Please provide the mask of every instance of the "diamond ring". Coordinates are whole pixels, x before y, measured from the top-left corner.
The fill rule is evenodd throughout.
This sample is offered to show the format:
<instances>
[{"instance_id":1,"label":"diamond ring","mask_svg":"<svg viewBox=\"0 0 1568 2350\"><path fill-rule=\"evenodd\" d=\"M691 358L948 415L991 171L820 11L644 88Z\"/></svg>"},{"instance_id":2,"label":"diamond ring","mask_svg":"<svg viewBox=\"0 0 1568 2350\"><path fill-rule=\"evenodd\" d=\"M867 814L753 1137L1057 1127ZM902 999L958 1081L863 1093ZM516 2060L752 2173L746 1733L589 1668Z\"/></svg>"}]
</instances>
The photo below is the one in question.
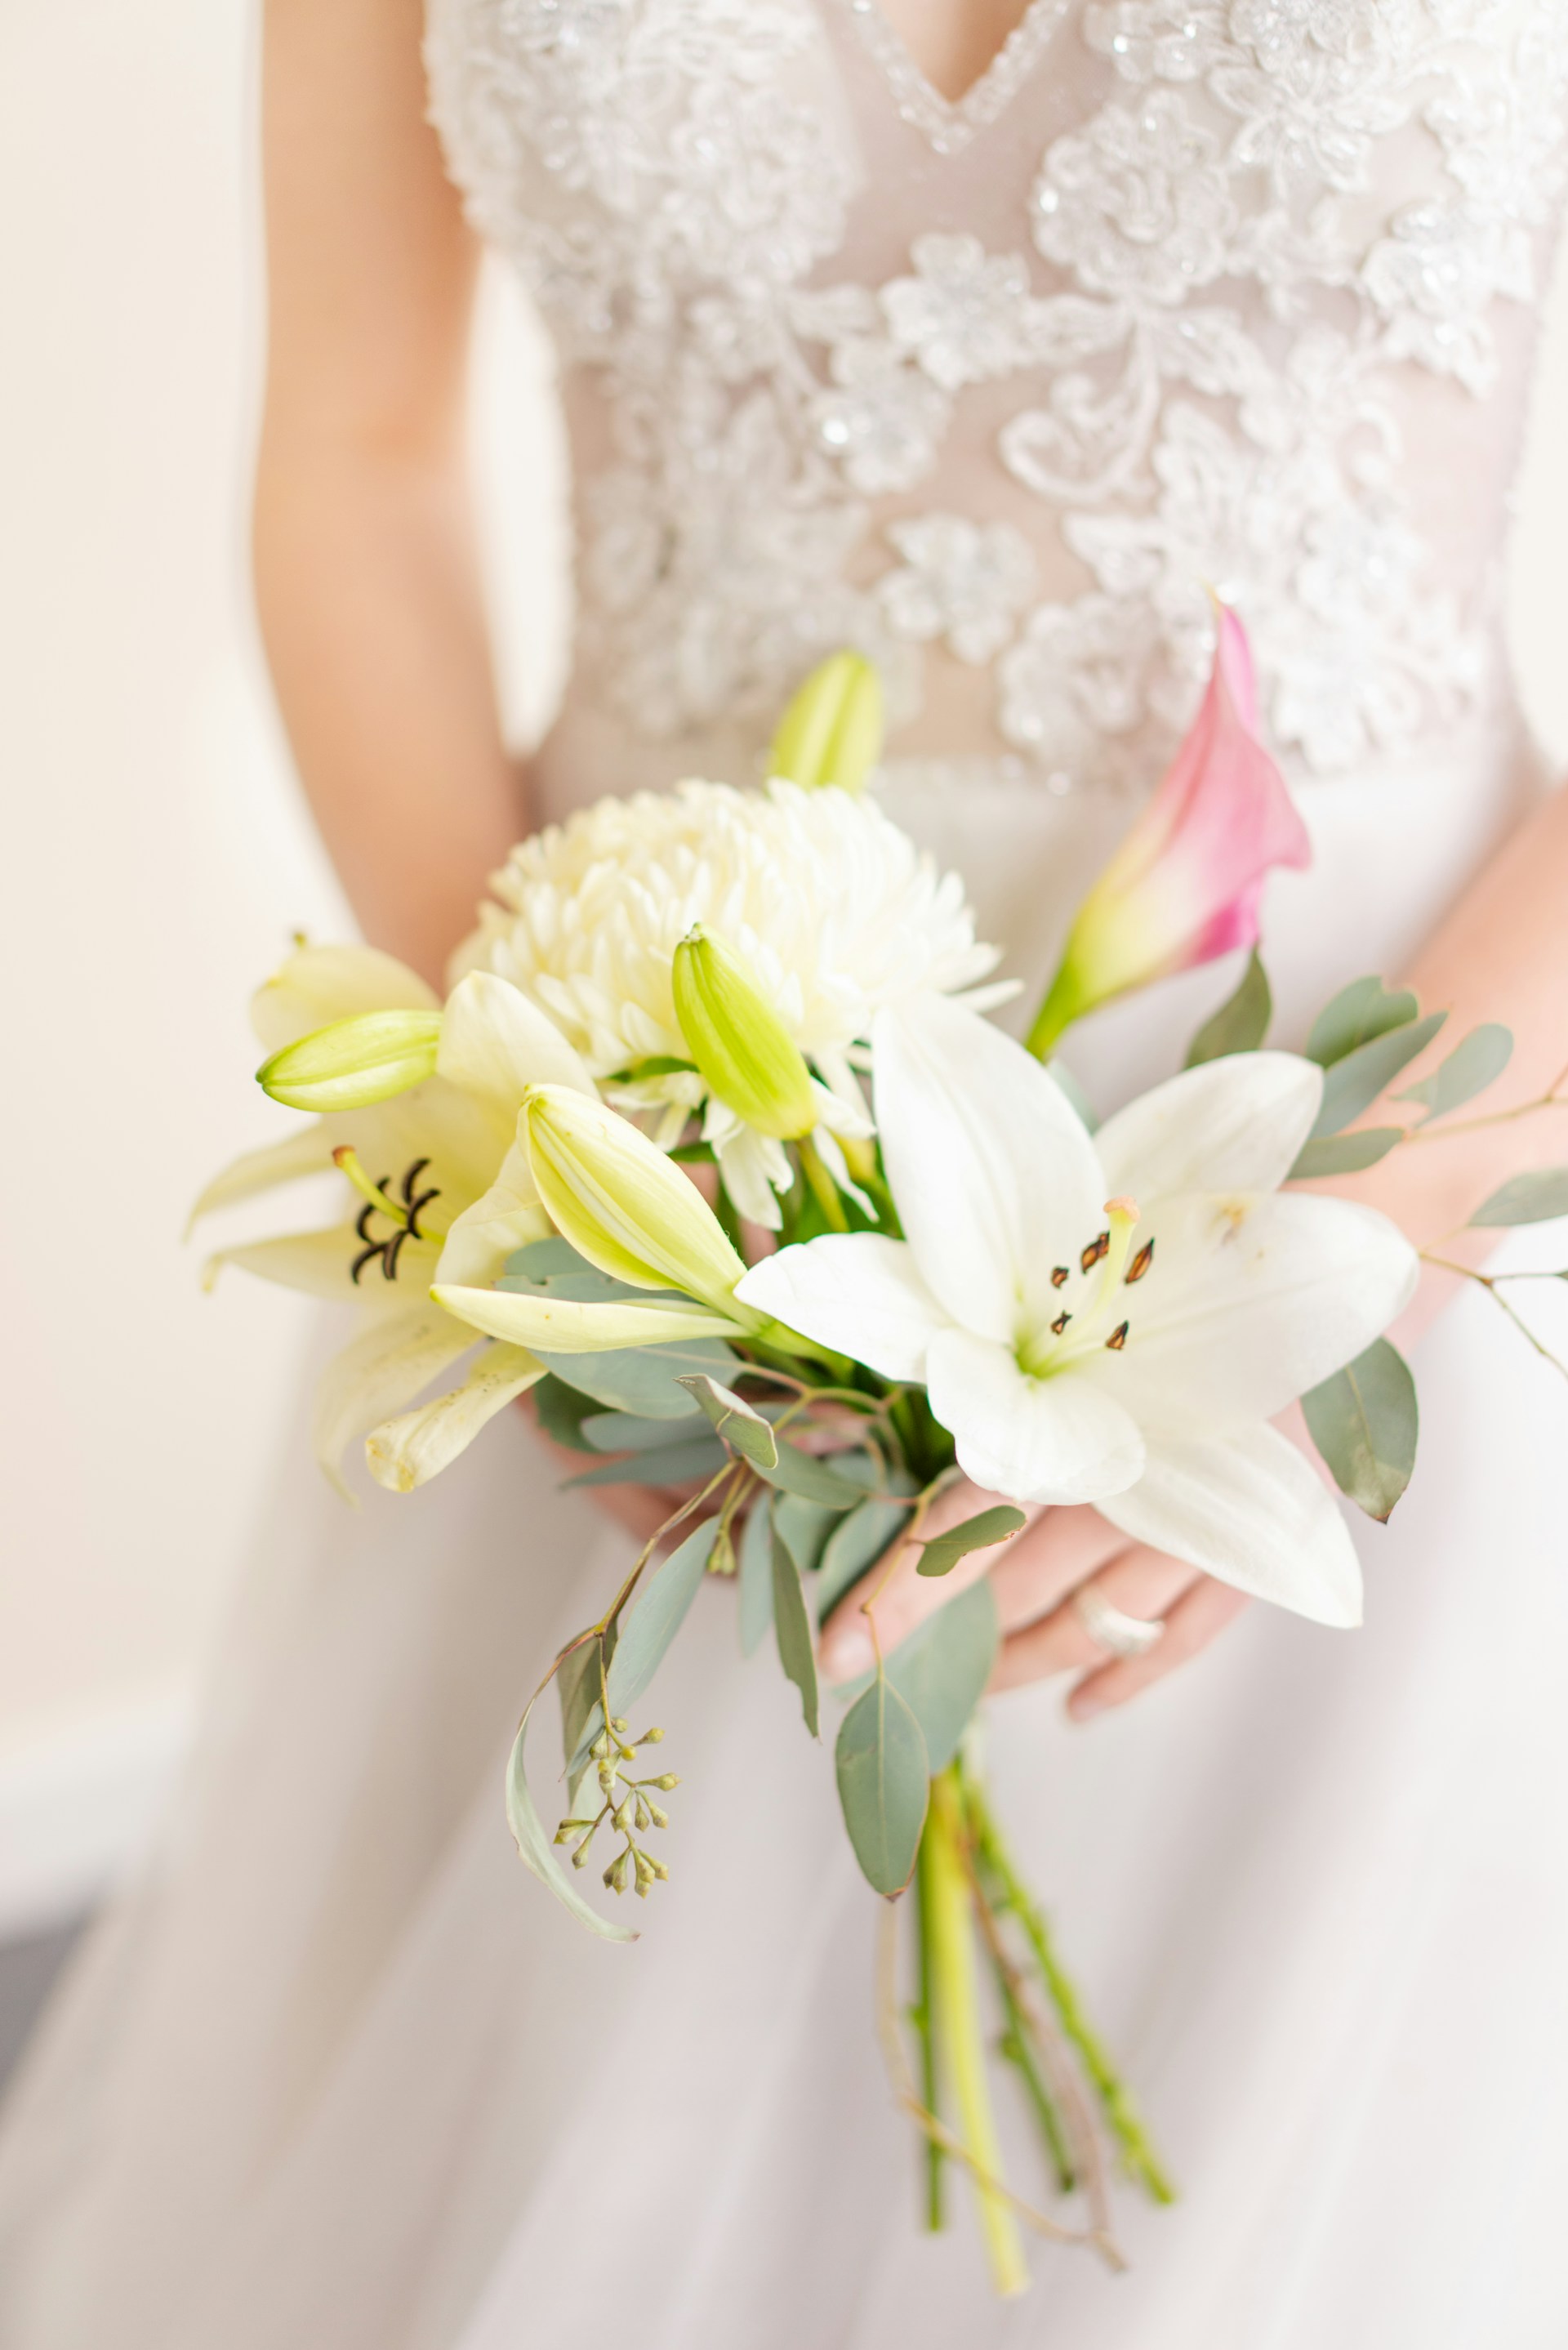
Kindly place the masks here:
<instances>
[{"instance_id":1,"label":"diamond ring","mask_svg":"<svg viewBox=\"0 0 1568 2350\"><path fill-rule=\"evenodd\" d=\"M1092 1581L1080 1586L1072 1596L1074 1608L1092 1641L1116 1659L1129 1659L1142 1656L1158 1645L1167 1628L1163 1621L1137 1618L1112 1604Z\"/></svg>"}]
</instances>

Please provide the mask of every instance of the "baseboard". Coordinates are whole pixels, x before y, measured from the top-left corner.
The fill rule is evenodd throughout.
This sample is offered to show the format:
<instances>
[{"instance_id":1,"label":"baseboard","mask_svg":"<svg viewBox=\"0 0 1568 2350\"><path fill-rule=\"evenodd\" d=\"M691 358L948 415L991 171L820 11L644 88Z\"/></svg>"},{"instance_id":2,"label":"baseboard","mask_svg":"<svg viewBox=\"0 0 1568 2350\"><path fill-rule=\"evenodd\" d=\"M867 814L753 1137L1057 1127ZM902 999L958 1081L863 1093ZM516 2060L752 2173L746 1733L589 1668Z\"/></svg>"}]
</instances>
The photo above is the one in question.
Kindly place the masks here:
<instances>
[{"instance_id":1,"label":"baseboard","mask_svg":"<svg viewBox=\"0 0 1568 2350\"><path fill-rule=\"evenodd\" d=\"M87 1911L132 1867L147 1844L190 1738L191 1709L180 1694L42 1734L0 1756L0 1942L42 1933Z\"/></svg>"}]
</instances>

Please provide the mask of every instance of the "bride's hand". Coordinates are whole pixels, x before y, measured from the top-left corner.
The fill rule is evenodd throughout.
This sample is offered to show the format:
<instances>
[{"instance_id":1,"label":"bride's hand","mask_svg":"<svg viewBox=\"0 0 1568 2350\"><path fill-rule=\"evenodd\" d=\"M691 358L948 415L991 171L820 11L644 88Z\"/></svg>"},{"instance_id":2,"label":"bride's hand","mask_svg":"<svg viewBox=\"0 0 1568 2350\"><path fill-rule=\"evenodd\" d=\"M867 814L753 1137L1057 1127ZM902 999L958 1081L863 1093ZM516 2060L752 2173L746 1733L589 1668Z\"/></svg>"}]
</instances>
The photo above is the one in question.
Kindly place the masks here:
<instances>
[{"instance_id":1,"label":"bride's hand","mask_svg":"<svg viewBox=\"0 0 1568 2350\"><path fill-rule=\"evenodd\" d=\"M851 1679L873 1662L864 1605L874 1604L877 1636L885 1657L922 1620L963 1587L989 1573L1004 1637L990 1686L998 1691L1064 1672L1081 1674L1067 1700L1068 1715L1078 1721L1127 1700L1205 1648L1248 1605L1244 1595L1169 1555L1132 1541L1088 1505L1038 1509L1024 1530L1002 1548L971 1553L944 1578L919 1576L919 1547L908 1542L888 1572L885 1562L841 1601L826 1626L820 1648L823 1671L832 1680ZM1159 1642L1139 1658L1116 1658L1090 1637L1073 1596L1091 1581L1097 1595L1129 1616L1166 1624ZM924 1540L1000 1500L965 1482L939 1496L919 1529Z\"/></svg>"}]
</instances>

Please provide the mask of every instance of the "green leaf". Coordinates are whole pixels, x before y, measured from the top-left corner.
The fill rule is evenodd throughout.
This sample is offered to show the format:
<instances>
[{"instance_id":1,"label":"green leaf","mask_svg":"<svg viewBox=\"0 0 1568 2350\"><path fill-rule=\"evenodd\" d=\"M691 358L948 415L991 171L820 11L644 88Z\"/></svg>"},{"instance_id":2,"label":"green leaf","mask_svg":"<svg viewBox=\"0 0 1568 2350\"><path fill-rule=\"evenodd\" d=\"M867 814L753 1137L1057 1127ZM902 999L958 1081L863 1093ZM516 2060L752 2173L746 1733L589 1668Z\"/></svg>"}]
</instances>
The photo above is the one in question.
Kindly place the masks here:
<instances>
[{"instance_id":1,"label":"green leaf","mask_svg":"<svg viewBox=\"0 0 1568 2350\"><path fill-rule=\"evenodd\" d=\"M739 1551L738 1566L738 1604L740 1640L743 1656L753 1654L773 1622L773 1553L772 1495L764 1493L758 1495L745 1521Z\"/></svg>"},{"instance_id":2,"label":"green leaf","mask_svg":"<svg viewBox=\"0 0 1568 2350\"><path fill-rule=\"evenodd\" d=\"M984 1577L954 1596L910 1634L887 1660L886 1674L920 1721L931 1773L940 1772L952 1759L989 1679L1000 1640L1000 1624L991 1582Z\"/></svg>"},{"instance_id":3,"label":"green leaf","mask_svg":"<svg viewBox=\"0 0 1568 2350\"><path fill-rule=\"evenodd\" d=\"M909 1503L872 1497L838 1521L823 1552L815 1593L819 1624L823 1622L840 1598L870 1570L908 1527L910 1516Z\"/></svg>"},{"instance_id":4,"label":"green leaf","mask_svg":"<svg viewBox=\"0 0 1568 2350\"><path fill-rule=\"evenodd\" d=\"M916 1571L922 1576L940 1576L950 1572L961 1558L972 1551L993 1546L1020 1531L1027 1522L1024 1512L1011 1505L996 1505L981 1512L942 1534L920 1544L922 1554Z\"/></svg>"},{"instance_id":5,"label":"green leaf","mask_svg":"<svg viewBox=\"0 0 1568 2350\"><path fill-rule=\"evenodd\" d=\"M711 1518L701 1522L659 1567L643 1589L635 1607L621 1626L620 1636L607 1672L607 1684L612 1716L625 1716L643 1693L690 1608L703 1578L717 1537L718 1519Z\"/></svg>"},{"instance_id":6,"label":"green leaf","mask_svg":"<svg viewBox=\"0 0 1568 2350\"><path fill-rule=\"evenodd\" d=\"M818 1736L818 1696L814 1646L798 1573L786 1544L775 1531L772 1542L772 1575L774 1630L780 1661L785 1675L800 1691L804 1719L813 1738Z\"/></svg>"},{"instance_id":7,"label":"green leaf","mask_svg":"<svg viewBox=\"0 0 1568 2350\"><path fill-rule=\"evenodd\" d=\"M600 1409L595 1399L550 1373L531 1390L539 1425L545 1434L566 1449L587 1452L593 1449L582 1433L584 1419Z\"/></svg>"},{"instance_id":8,"label":"green leaf","mask_svg":"<svg viewBox=\"0 0 1568 2350\"><path fill-rule=\"evenodd\" d=\"M1197 1032L1188 1051L1185 1066L1190 1068L1221 1056L1257 1050L1263 1044L1272 1014L1272 991L1262 964L1254 948L1235 991Z\"/></svg>"},{"instance_id":9,"label":"green leaf","mask_svg":"<svg viewBox=\"0 0 1568 2350\"><path fill-rule=\"evenodd\" d=\"M853 1508L864 1498L864 1489L826 1464L784 1440L778 1440L778 1461L769 1468L756 1462L757 1472L774 1487L838 1511Z\"/></svg>"},{"instance_id":10,"label":"green leaf","mask_svg":"<svg viewBox=\"0 0 1568 2350\"><path fill-rule=\"evenodd\" d=\"M818 1566L830 1531L843 1517L838 1509L790 1493L780 1494L774 1505L774 1525L789 1548L796 1566L803 1575L813 1574Z\"/></svg>"},{"instance_id":11,"label":"green leaf","mask_svg":"<svg viewBox=\"0 0 1568 2350\"><path fill-rule=\"evenodd\" d=\"M736 1375L742 1367L739 1359L722 1339L676 1340L667 1345L587 1353L542 1353L535 1356L550 1372L609 1409L628 1412L639 1418L687 1419L691 1415L691 1399L680 1384L681 1376L700 1371L716 1378Z\"/></svg>"},{"instance_id":12,"label":"green leaf","mask_svg":"<svg viewBox=\"0 0 1568 2350\"><path fill-rule=\"evenodd\" d=\"M877 1892L892 1898L907 1887L915 1866L929 1800L929 1773L924 1736L910 1706L885 1676L879 1676L846 1714L836 1744L836 1772L845 1822L861 1871Z\"/></svg>"},{"instance_id":13,"label":"green leaf","mask_svg":"<svg viewBox=\"0 0 1568 2350\"><path fill-rule=\"evenodd\" d=\"M1060 1058L1053 1057L1046 1065L1047 1070L1090 1135L1096 1131L1099 1122L1087 1096L1074 1073Z\"/></svg>"},{"instance_id":14,"label":"green leaf","mask_svg":"<svg viewBox=\"0 0 1568 2350\"><path fill-rule=\"evenodd\" d=\"M713 1475L730 1458L715 1437L704 1437L612 1460L566 1481L564 1490L581 1490L635 1483L661 1487L678 1486Z\"/></svg>"},{"instance_id":15,"label":"green leaf","mask_svg":"<svg viewBox=\"0 0 1568 2350\"><path fill-rule=\"evenodd\" d=\"M1533 1170L1514 1177L1491 1194L1469 1220L1471 1228L1496 1229L1554 1220L1568 1213L1568 1168Z\"/></svg>"},{"instance_id":16,"label":"green leaf","mask_svg":"<svg viewBox=\"0 0 1568 2350\"><path fill-rule=\"evenodd\" d=\"M702 1414L694 1412L678 1422L664 1419L650 1419L618 1411L601 1411L596 1409L582 1422L581 1434L594 1451L600 1454L641 1451L667 1448L680 1442L706 1439L710 1431Z\"/></svg>"},{"instance_id":17,"label":"green leaf","mask_svg":"<svg viewBox=\"0 0 1568 2350\"><path fill-rule=\"evenodd\" d=\"M1355 1121L1386 1088L1404 1067L1422 1051L1444 1025L1448 1014L1439 1012L1375 1037L1334 1063L1326 1071L1322 1104L1311 1135L1314 1139L1336 1133Z\"/></svg>"},{"instance_id":18,"label":"green leaf","mask_svg":"<svg viewBox=\"0 0 1568 2350\"><path fill-rule=\"evenodd\" d=\"M1372 1128L1342 1135L1327 1136L1305 1143L1290 1170L1288 1180L1302 1180L1357 1171L1378 1162L1404 1139L1406 1130L1400 1128Z\"/></svg>"},{"instance_id":19,"label":"green leaf","mask_svg":"<svg viewBox=\"0 0 1568 2350\"><path fill-rule=\"evenodd\" d=\"M1414 1022L1419 1014L1418 999L1409 991L1387 992L1376 975L1355 980L1338 993L1314 1023L1305 1047L1306 1056L1325 1068L1362 1045L1389 1031Z\"/></svg>"},{"instance_id":20,"label":"green leaf","mask_svg":"<svg viewBox=\"0 0 1568 2350\"><path fill-rule=\"evenodd\" d=\"M678 1383L688 1391L722 1440L730 1445L735 1452L759 1469L773 1469L778 1461L778 1444L774 1430L763 1415L732 1391L705 1374L682 1375Z\"/></svg>"},{"instance_id":21,"label":"green leaf","mask_svg":"<svg viewBox=\"0 0 1568 2350\"><path fill-rule=\"evenodd\" d=\"M1505 1071L1513 1051L1512 1033L1501 1024L1487 1023L1469 1032L1429 1076L1395 1098L1426 1105L1429 1122L1451 1113L1490 1086Z\"/></svg>"},{"instance_id":22,"label":"green leaf","mask_svg":"<svg viewBox=\"0 0 1568 2350\"><path fill-rule=\"evenodd\" d=\"M510 1254L494 1286L514 1294L543 1295L571 1302L599 1303L649 1300L677 1294L634 1287L594 1267L564 1237L553 1236L527 1244Z\"/></svg>"},{"instance_id":23,"label":"green leaf","mask_svg":"<svg viewBox=\"0 0 1568 2350\"><path fill-rule=\"evenodd\" d=\"M1302 1397L1302 1406L1313 1441L1343 1492L1373 1518L1386 1523L1407 1487L1415 1463L1418 1430L1418 1412L1415 1383L1407 1363L1388 1340L1378 1338L1360 1357Z\"/></svg>"},{"instance_id":24,"label":"green leaf","mask_svg":"<svg viewBox=\"0 0 1568 2350\"><path fill-rule=\"evenodd\" d=\"M508 1822L524 1865L556 1897L574 1918L600 1938L623 1942L638 1939L637 1930L602 1917L581 1895L556 1856L554 1846L541 1822L528 1789L525 1766L525 1744L535 1698L525 1711L514 1744L506 1773L506 1808Z\"/></svg>"},{"instance_id":25,"label":"green leaf","mask_svg":"<svg viewBox=\"0 0 1568 2350\"><path fill-rule=\"evenodd\" d=\"M596 1711L599 1695L599 1638L589 1638L574 1649L556 1671L556 1684L561 1706L564 1762L569 1765L578 1751L589 1715Z\"/></svg>"}]
</instances>

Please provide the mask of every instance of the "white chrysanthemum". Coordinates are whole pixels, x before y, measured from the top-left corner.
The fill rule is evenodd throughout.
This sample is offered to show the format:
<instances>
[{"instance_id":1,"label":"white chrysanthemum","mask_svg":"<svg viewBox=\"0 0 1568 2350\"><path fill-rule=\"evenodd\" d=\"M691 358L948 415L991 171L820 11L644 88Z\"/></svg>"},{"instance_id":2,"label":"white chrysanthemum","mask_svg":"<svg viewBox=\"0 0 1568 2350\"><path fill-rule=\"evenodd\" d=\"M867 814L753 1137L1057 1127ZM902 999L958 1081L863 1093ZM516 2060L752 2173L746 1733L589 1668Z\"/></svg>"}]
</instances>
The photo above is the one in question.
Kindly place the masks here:
<instances>
[{"instance_id":1,"label":"white chrysanthemum","mask_svg":"<svg viewBox=\"0 0 1568 2350\"><path fill-rule=\"evenodd\" d=\"M733 1199L755 1221L777 1224L774 1189L787 1189L793 1176L783 1145L745 1127L693 1071L675 1010L670 972L676 946L697 923L740 953L822 1083L824 1128L851 1134L870 1130L852 1063L877 1010L921 991L969 994L995 968L1000 951L979 942L960 876L939 869L870 799L831 789L808 792L777 779L759 793L692 779L670 791L606 799L514 848L453 972L485 967L518 985L556 1023L607 1096L624 1109L650 1114L657 1140L672 1146L691 1117L701 1112Z\"/></svg>"}]
</instances>

